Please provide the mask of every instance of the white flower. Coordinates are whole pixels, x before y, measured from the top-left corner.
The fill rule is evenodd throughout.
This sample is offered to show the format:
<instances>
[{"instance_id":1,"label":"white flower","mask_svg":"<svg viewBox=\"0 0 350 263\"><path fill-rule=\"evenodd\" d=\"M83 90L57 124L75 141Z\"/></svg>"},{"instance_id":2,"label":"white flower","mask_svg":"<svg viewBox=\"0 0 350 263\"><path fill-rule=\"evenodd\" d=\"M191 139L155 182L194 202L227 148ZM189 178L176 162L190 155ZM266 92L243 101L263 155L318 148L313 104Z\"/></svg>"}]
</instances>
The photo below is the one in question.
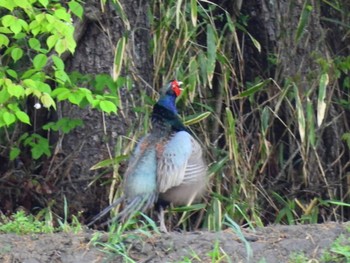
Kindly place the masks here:
<instances>
[{"instance_id":1,"label":"white flower","mask_svg":"<svg viewBox=\"0 0 350 263\"><path fill-rule=\"evenodd\" d=\"M41 108L41 104L37 102L37 103L34 104L34 108L36 109L40 109Z\"/></svg>"}]
</instances>

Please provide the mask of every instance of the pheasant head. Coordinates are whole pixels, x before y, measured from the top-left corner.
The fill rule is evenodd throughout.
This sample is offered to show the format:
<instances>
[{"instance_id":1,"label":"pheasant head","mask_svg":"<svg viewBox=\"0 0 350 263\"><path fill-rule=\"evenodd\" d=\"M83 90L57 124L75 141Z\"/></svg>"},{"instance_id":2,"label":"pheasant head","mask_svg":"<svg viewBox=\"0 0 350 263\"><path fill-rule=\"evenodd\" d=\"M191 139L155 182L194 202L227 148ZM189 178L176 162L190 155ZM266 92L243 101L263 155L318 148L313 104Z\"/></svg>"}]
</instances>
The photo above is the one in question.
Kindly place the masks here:
<instances>
[{"instance_id":1,"label":"pheasant head","mask_svg":"<svg viewBox=\"0 0 350 263\"><path fill-rule=\"evenodd\" d=\"M177 97L181 94L181 90L180 86L182 82L175 80L173 80L163 87L161 91L161 96L157 104L177 114L177 111L175 103Z\"/></svg>"},{"instance_id":2,"label":"pheasant head","mask_svg":"<svg viewBox=\"0 0 350 263\"><path fill-rule=\"evenodd\" d=\"M187 131L186 127L183 124L180 118L179 118L175 102L177 97L181 94L181 90L180 86L182 83L176 80L173 80L164 87L161 92L161 96L157 103L153 107L152 117L153 131L157 132L159 130L166 131L164 130L173 131Z\"/></svg>"}]
</instances>

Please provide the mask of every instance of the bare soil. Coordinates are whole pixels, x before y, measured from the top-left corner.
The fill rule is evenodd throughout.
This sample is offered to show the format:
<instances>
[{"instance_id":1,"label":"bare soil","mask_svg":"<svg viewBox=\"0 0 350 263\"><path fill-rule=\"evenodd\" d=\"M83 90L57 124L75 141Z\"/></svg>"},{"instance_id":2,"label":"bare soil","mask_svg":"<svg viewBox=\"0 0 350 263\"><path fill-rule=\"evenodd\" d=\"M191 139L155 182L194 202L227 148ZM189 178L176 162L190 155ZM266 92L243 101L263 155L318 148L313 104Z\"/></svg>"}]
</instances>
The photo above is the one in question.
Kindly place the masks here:
<instances>
[{"instance_id":1,"label":"bare soil","mask_svg":"<svg viewBox=\"0 0 350 263\"><path fill-rule=\"evenodd\" d=\"M140 239L127 241L126 246L130 247L129 256L137 262L212 262L210 253L214 250L215 243L219 245L222 258L221 262L263 262L272 263L291 262L291 254L304 252L308 259L319 259L324 251L329 249L333 242L342 234L349 240L350 236L349 229L350 224L326 223L328 224L285 226L278 225L262 228L255 231L242 230L248 240L254 254L248 261L245 245L231 229L219 232L187 232L183 233L175 232L160 235L155 234L151 237L141 237ZM89 231L78 234L59 233L51 234L37 234L21 236L13 234L6 234L0 235L0 262L43 263L61 262L66 263L93 262L123 262L123 256L103 252L101 248L92 246L89 242L94 232ZM102 238L107 238L105 233ZM312 262L322 262L320 261L308 261Z\"/></svg>"}]
</instances>

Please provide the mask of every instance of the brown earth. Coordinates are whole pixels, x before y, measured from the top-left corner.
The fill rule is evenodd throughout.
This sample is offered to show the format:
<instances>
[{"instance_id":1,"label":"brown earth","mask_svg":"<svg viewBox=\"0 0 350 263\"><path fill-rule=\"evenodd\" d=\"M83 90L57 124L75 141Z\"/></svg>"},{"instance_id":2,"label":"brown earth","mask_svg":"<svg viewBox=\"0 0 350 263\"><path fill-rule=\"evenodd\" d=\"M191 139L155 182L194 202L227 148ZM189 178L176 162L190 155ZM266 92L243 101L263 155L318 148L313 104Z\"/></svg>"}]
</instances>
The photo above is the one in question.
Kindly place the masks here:
<instances>
[{"instance_id":1,"label":"brown earth","mask_svg":"<svg viewBox=\"0 0 350 263\"><path fill-rule=\"evenodd\" d=\"M140 239L127 241L125 245L130 248L129 255L135 262L248 262L245 244L231 229L219 232L189 232L185 233L173 232L165 234L155 234L150 237L140 237ZM312 225L283 226L279 225L262 228L255 231L242 230L251 247L253 254L249 262L263 262L272 263L291 262L291 254L304 252L307 258L316 260L311 262L318 262L323 252L328 249L339 236L343 234L348 242L348 247L350 239L349 223L342 224L332 223ZM21 236L13 234L6 234L0 235L0 262L43 263L61 262L68 263L91 262L123 262L123 258L119 255L108 254L103 252L101 248L92 246L89 242L93 234L92 230L78 234L59 233L51 234L37 234ZM215 244L217 244L221 255L212 260ZM105 239L107 234L103 234L101 239ZM347 262L343 260L338 262Z\"/></svg>"}]
</instances>

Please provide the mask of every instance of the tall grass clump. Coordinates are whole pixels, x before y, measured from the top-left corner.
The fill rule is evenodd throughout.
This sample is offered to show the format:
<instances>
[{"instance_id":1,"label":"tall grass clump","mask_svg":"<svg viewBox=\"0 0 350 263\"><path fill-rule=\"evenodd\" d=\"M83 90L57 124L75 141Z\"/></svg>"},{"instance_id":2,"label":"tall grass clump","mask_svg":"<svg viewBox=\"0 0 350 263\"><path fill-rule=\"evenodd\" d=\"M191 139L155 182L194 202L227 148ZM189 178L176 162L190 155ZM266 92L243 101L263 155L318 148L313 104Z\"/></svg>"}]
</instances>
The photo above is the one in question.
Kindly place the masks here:
<instances>
[{"instance_id":1,"label":"tall grass clump","mask_svg":"<svg viewBox=\"0 0 350 263\"><path fill-rule=\"evenodd\" d=\"M237 6L224 1L219 4L215 2L191 0L175 1L152 0L149 15L151 30L151 51L153 56L154 76L151 95L144 97L142 110L134 105L141 124L130 129L130 138L122 138L117 144L117 158L129 154L137 138L147 131L149 114L161 85L170 79L178 79L184 82L184 90L178 100L178 105L184 121L191 129L195 130L206 151L206 155L209 165L209 192L202 204L170 209L167 215L168 225L185 229L204 228L212 230L222 229L226 218L230 218L239 224L253 228L268 223L314 223L329 220L345 220L349 216L346 204L349 200L347 182L349 147L346 112L349 108L348 91L349 79L346 75L350 69L349 56L324 56L327 46L306 45L305 39L314 38L317 32L324 32L317 15L327 10L345 15L338 3L334 5L322 0L321 8L307 1L299 6L286 5L275 11L280 12L283 19L276 22L276 26L281 33L281 41L261 47L262 33L252 31L254 20ZM116 58L129 46L120 39L116 49ZM119 179L111 187L110 200L115 197L114 189L120 182L118 173L114 176ZM323 19L328 23L336 23L349 18ZM117 10L122 13L123 21L127 20L119 2ZM261 60L265 67L259 67L254 55ZM120 73L120 59L116 64L116 72ZM245 52L249 49L249 57Z\"/></svg>"}]
</instances>

